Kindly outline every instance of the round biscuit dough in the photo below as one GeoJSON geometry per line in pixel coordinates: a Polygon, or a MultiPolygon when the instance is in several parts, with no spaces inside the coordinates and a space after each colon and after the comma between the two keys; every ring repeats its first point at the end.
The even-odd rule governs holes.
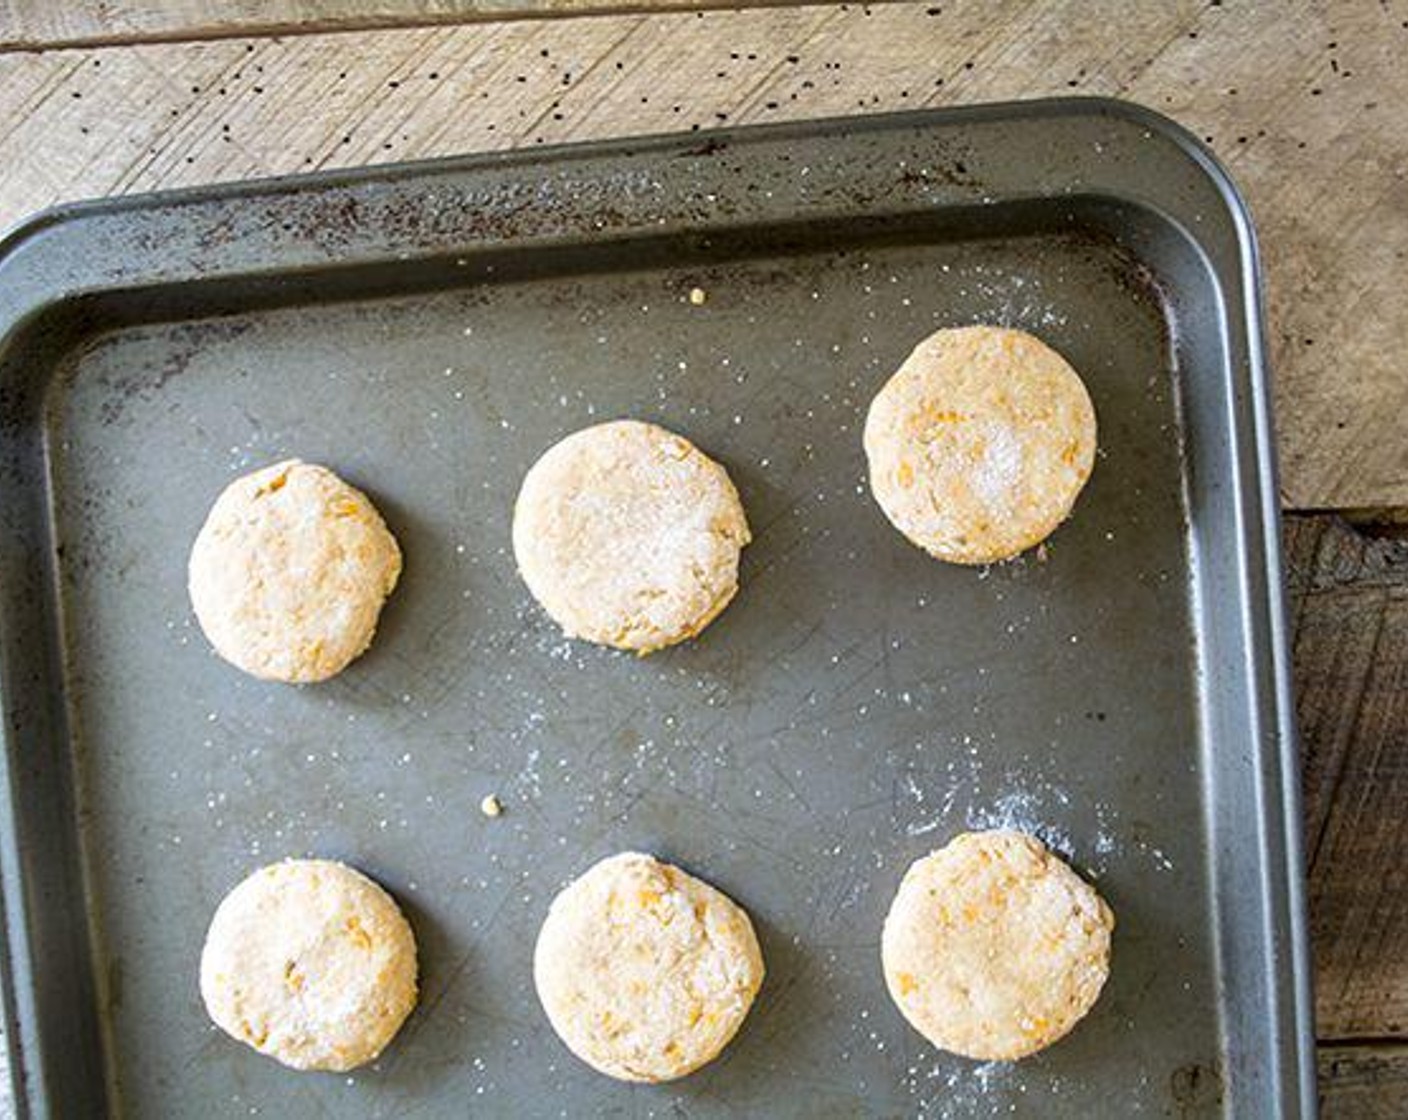
{"type": "Polygon", "coordinates": [[[514,510],[513,545],[519,569],[531,593],[569,636],[644,654],[695,636],[723,610],[737,591],[740,553],[751,537],[739,496],[724,468],[685,439],[653,424],[619,419],[580,430],[549,448],[526,474],[514,510]]]}
{"type": "Polygon", "coordinates": [[[411,928],[391,897],[376,883],[343,863],[300,858],[270,865],[253,873],[230,892],[217,909],[208,931],[200,965],[200,990],[209,1015],[223,1031],[294,1069],[346,1071],[374,1060],[395,1035],[418,998],[416,946],[411,928]]]}
{"type": "Polygon", "coordinates": [[[761,984],[765,970],[755,932],[745,911],[716,888],[646,854],[622,853],[597,863],[556,897],[539,934],[534,955],[534,980],[541,1002],[556,1033],[576,1056],[602,1073],[626,1081],[658,1083],[687,1075],[716,1057],[739,1029],[761,984]]]}
{"type": "Polygon", "coordinates": [[[1057,352],[1027,332],[987,326],[942,329],[922,341],[876,395],[869,409],[863,436],[872,493],[889,520],[906,538],[939,559],[962,564],[982,564],[1008,559],[1041,542],[1068,516],[1094,465],[1097,417],[1082,379],[1057,352]]]}
{"type": "Polygon", "coordinates": [[[193,546],[189,563],[189,595],[202,629],[219,656],[257,678],[295,683],[322,681],[338,673],[370,646],[384,601],[398,582],[402,561],[397,542],[368,498],[326,468],[292,459],[245,475],[231,483],[216,500],[193,546]]]}
{"type": "Polygon", "coordinates": [[[1108,975],[1113,914],[1094,889],[1035,838],[1012,830],[962,834],[946,846],[915,862],[905,875],[883,926],[882,965],[890,996],[911,1025],[938,1048],[978,1060],[1013,1060],[1033,1053],[1061,1039],[1093,1006],[1108,975]]]}

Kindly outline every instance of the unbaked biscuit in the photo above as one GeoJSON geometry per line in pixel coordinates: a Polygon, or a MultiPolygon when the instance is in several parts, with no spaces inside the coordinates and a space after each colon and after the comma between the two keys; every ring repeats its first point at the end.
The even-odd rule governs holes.
{"type": "Polygon", "coordinates": [[[233,481],[217,499],[193,546],[189,563],[189,590],[196,617],[218,655],[255,677],[295,683],[317,682],[335,675],[366,650],[372,640],[383,603],[398,581],[402,562],[397,542],[368,498],[323,467],[292,459],[254,472],[233,481]]]}
{"type": "Polygon", "coordinates": [[[619,419],[578,431],[548,449],[527,472],[516,503],[512,531],[516,561],[530,592],[567,635],[643,654],[694,637],[722,611],[737,591],[740,553],[751,537],[739,496],[724,468],[685,439],[650,423],[619,419]]]}
{"type": "Polygon", "coordinates": [[[904,877],[885,921],[882,942],[883,970],[890,995],[908,1022],[938,1048],[979,1060],[1012,1060],[1034,1053],[1063,1037],[1091,1009],[1107,978],[1114,916],[1095,890],[1037,840],[1017,831],[1000,830],[959,835],[947,846],[915,862],[904,877]]]}
{"type": "Polygon", "coordinates": [[[862,437],[868,461],[871,491],[887,517],[904,536],[939,559],[964,564],[982,564],[1010,558],[1044,540],[1067,516],[1092,471],[1096,447],[1095,411],[1081,378],[1059,354],[1029,333],[996,327],[975,326],[941,330],[923,340],[872,400],[862,437]]]}
{"type": "Polygon", "coordinates": [[[397,1032],[417,1001],[417,951],[411,928],[391,897],[376,883],[342,863],[304,858],[273,864],[253,873],[231,891],[218,907],[210,925],[200,963],[200,988],[209,1016],[225,1032],[286,1065],[301,1070],[348,1070],[374,1060],[397,1032]]]}
{"type": "Polygon", "coordinates": [[[553,902],[536,943],[533,975],[539,996],[554,1030],[573,1053],[600,1072],[626,1081],[659,1082],[682,1077],[714,1059],[734,1036],[747,1014],[765,974],[761,952],[748,915],[722,892],[670,865],[638,853],[622,853],[599,862],[561,892],[553,902]]]}

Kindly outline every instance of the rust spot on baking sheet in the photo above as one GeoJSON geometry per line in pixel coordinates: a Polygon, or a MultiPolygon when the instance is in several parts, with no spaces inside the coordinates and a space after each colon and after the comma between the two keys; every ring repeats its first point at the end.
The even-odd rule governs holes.
{"type": "Polygon", "coordinates": [[[1174,1106],[1184,1115],[1199,1113],[1214,1105],[1221,1103],[1223,1096],[1222,1079],[1217,1065],[1192,1062],[1175,1069],[1169,1079],[1169,1090],[1174,1106]]]}
{"type": "Polygon", "coordinates": [[[239,338],[253,328],[249,319],[218,318],[196,320],[172,325],[138,326],[95,338],[71,367],[71,372],[86,367],[96,357],[100,364],[94,379],[107,393],[99,406],[99,420],[105,427],[121,421],[132,402],[151,402],[174,380],[186,373],[194,359],[207,348],[239,338]],[[100,356],[105,349],[130,343],[134,338],[159,337],[165,342],[159,359],[135,366],[123,363],[111,368],[102,365],[100,356]]]}

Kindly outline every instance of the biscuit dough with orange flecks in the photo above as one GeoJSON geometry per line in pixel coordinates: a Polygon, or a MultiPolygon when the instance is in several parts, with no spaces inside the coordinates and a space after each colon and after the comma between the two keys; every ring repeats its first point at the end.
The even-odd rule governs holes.
{"type": "Polygon", "coordinates": [[[922,341],[873,399],[863,435],[872,494],[889,520],[906,538],[939,559],[962,564],[983,564],[1011,558],[1043,541],[1068,515],[1092,471],[1096,447],[1096,416],[1082,379],[1056,351],[1026,332],[988,325],[940,330],[922,341]]]}
{"type": "Polygon", "coordinates": [[[1011,829],[962,834],[944,847],[913,863],[902,881],[882,928],[882,965],[889,994],[910,1024],[938,1048],[978,1060],[1013,1060],[1033,1053],[1064,1037],[1093,1006],[1108,976],[1113,914],[1094,889],[1035,838],[1011,829]]]}
{"type": "Polygon", "coordinates": [[[299,858],[265,866],[237,885],[218,907],[210,925],[200,964],[200,990],[209,1014],[221,1030],[294,1069],[346,1071],[374,1060],[393,1038],[417,1001],[417,954],[412,930],[394,901],[379,885],[350,867],[334,861],[299,858]]]}
{"type": "Polygon", "coordinates": [[[653,424],[618,419],[574,432],[547,450],[526,474],[514,510],[512,540],[518,567],[532,595],[569,636],[644,654],[698,635],[727,605],[737,592],[740,553],[751,537],[739,496],[725,469],[686,439],[653,424]]]}
{"type": "Polygon", "coordinates": [[[577,1057],[601,1072],[622,1080],[655,1083],[685,1076],[716,1057],[740,1029],[765,974],[760,948],[747,913],[718,889],[648,855],[627,852],[600,861],[562,891],[553,902],[536,943],[533,975],[540,999],[554,1030],[577,1057]]]}
{"type": "Polygon", "coordinates": [[[398,581],[403,561],[397,542],[368,498],[324,467],[291,459],[238,478],[220,494],[198,535],[189,560],[189,593],[203,632],[221,657],[255,677],[294,683],[322,681],[338,673],[370,646],[384,602],[398,581]]]}

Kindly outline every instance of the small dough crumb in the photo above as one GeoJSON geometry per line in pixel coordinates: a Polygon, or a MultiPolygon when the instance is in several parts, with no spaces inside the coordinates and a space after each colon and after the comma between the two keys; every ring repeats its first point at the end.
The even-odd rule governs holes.
{"type": "Polygon", "coordinates": [[[695,306],[701,306],[705,304],[707,300],[707,294],[702,288],[694,287],[689,291],[689,302],[695,306]]]}
{"type": "Polygon", "coordinates": [[[487,817],[494,818],[499,817],[503,811],[503,807],[496,795],[491,793],[487,795],[481,800],[480,807],[481,812],[487,817]]]}

